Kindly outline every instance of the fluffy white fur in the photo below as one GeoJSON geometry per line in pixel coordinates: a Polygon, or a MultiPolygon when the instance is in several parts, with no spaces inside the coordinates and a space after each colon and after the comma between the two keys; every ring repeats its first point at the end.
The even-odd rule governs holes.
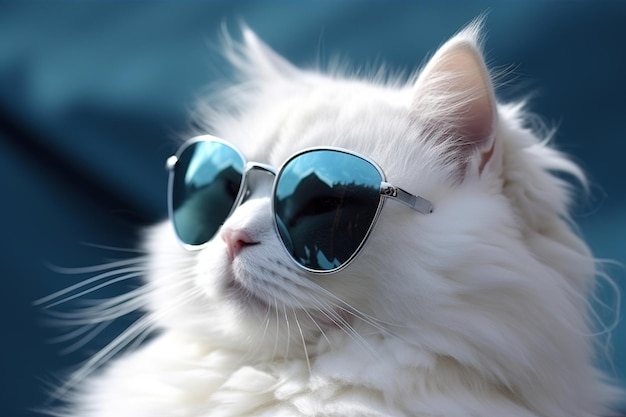
{"type": "Polygon", "coordinates": [[[203,130],[232,142],[251,160],[279,166],[293,153],[308,146],[327,145],[343,147],[369,156],[383,167],[390,182],[433,201],[434,213],[424,216],[389,200],[366,246],[353,264],[335,275],[311,276],[295,267],[277,239],[270,216],[269,176],[261,173],[251,196],[223,225],[245,231],[260,244],[245,247],[231,263],[219,233],[201,252],[187,252],[178,245],[168,222],[156,226],[146,235],[147,254],[118,275],[147,269],[146,285],[126,299],[101,308],[100,312],[146,307],[149,313],[111,346],[92,359],[85,370],[99,365],[128,341],[156,328],[160,333],[147,344],[114,360],[89,379],[77,373],[78,392],[62,415],[86,417],[367,416],[419,416],[423,417],[508,416],[590,417],[604,415],[617,392],[593,365],[593,336],[589,300],[595,284],[595,263],[585,243],[573,232],[568,216],[569,186],[550,171],[561,171],[585,182],[581,170],[530,130],[523,104],[498,105],[479,47],[479,24],[471,25],[448,41],[410,81],[361,80],[337,73],[329,75],[296,69],[245,29],[243,44],[227,41],[226,54],[239,74],[239,81],[199,109],[203,130]],[[233,280],[247,291],[231,289],[233,280]]]}

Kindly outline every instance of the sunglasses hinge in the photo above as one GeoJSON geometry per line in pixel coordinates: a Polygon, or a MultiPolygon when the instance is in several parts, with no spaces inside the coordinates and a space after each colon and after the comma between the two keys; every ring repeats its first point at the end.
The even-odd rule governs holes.
{"type": "Polygon", "coordinates": [[[423,214],[429,214],[433,212],[433,207],[431,202],[419,196],[413,195],[402,189],[384,181],[381,182],[380,191],[381,195],[391,198],[423,214]]]}
{"type": "Polygon", "coordinates": [[[398,193],[398,188],[389,183],[382,181],[384,182],[381,182],[380,190],[381,194],[386,196],[393,197],[397,197],[398,193]]]}

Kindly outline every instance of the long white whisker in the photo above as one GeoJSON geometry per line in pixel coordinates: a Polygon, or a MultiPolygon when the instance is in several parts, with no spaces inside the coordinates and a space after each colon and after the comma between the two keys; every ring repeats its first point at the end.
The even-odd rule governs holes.
{"type": "Polygon", "coordinates": [[[142,256],[115,261],[112,261],[96,265],[85,267],[62,267],[52,264],[47,264],[47,267],[53,271],[61,274],[72,275],[85,274],[115,269],[115,268],[138,264],[144,264],[147,258],[147,257],[142,256]]]}
{"type": "Polygon", "coordinates": [[[152,320],[150,316],[139,319],[130,326],[105,347],[93,356],[84,364],[80,368],[72,377],[57,390],[56,395],[58,398],[74,387],[83,380],[100,366],[124,348],[132,340],[138,335],[145,331],[145,329],[150,327],[152,320]]]}
{"type": "Polygon", "coordinates": [[[331,292],[310,280],[303,280],[303,282],[299,283],[301,286],[311,291],[320,292],[322,296],[333,301],[334,306],[352,315],[356,318],[360,319],[377,329],[383,331],[388,335],[395,336],[389,329],[383,326],[400,327],[404,327],[393,323],[386,322],[361,311],[331,292]]]}
{"type": "MultiPolygon", "coordinates": [[[[286,269],[302,278],[301,280],[291,280],[292,284],[309,293],[317,296],[311,297],[316,307],[316,310],[345,333],[356,343],[373,356],[377,357],[376,351],[372,347],[364,338],[338,311],[342,311],[355,317],[368,324],[382,333],[395,337],[398,337],[393,334],[384,326],[384,322],[361,311],[334,294],[308,278],[286,265],[281,265],[286,269]]],[[[323,336],[328,342],[328,338],[325,333],[315,320],[311,317],[316,326],[319,328],[323,336]]],[[[304,312],[306,309],[299,303],[304,312]]]]}
{"type": "Polygon", "coordinates": [[[54,344],[66,342],[75,339],[84,334],[92,330],[94,325],[83,325],[72,331],[66,333],[62,335],[51,338],[48,339],[48,342],[54,344]]]}
{"type": "Polygon", "coordinates": [[[66,303],[74,299],[79,298],[85,295],[119,282],[138,277],[143,275],[143,271],[140,272],[130,273],[107,281],[62,299],[45,306],[45,308],[51,308],[61,304],[66,303]]]}
{"type": "Polygon", "coordinates": [[[94,328],[92,328],[90,332],[71,345],[61,350],[61,354],[68,354],[77,351],[91,341],[107,327],[113,322],[108,320],[107,322],[103,322],[98,325],[94,328]]]}
{"type": "Polygon", "coordinates": [[[327,336],[325,332],[315,319],[296,297],[293,297],[294,302],[299,306],[300,310],[304,312],[309,318],[311,321],[317,328],[324,339],[325,339],[330,347],[331,343],[327,336]]]}
{"type": "Polygon", "coordinates": [[[305,358],[307,365],[308,370],[310,375],[312,374],[312,370],[309,356],[307,346],[302,328],[298,319],[297,316],[295,309],[292,308],[292,312],[297,326],[301,337],[302,345],[304,350],[305,358]]]}
{"type": "Polygon", "coordinates": [[[94,304],[87,309],[93,309],[93,311],[105,311],[111,308],[122,304],[128,301],[133,299],[144,295],[150,292],[150,289],[144,286],[135,289],[111,298],[105,299],[90,300],[86,300],[87,303],[91,303],[94,304]]]}
{"type": "Polygon", "coordinates": [[[333,323],[344,332],[358,345],[363,349],[374,357],[377,357],[376,351],[370,345],[350,324],[346,319],[339,314],[330,306],[325,303],[320,299],[314,301],[317,304],[319,312],[329,319],[333,323]]]}
{"type": "Polygon", "coordinates": [[[276,323],[275,340],[273,352],[272,357],[275,357],[278,351],[278,344],[280,333],[280,324],[279,313],[278,302],[276,298],[274,296],[274,307],[276,319],[276,323]]]}
{"type": "Polygon", "coordinates": [[[291,335],[290,328],[289,318],[288,318],[286,306],[283,305],[283,311],[285,319],[286,327],[286,336],[287,334],[286,341],[286,345],[285,354],[284,352],[285,359],[288,357],[289,353],[291,335]]]}
{"type": "Polygon", "coordinates": [[[259,328],[251,339],[254,340],[259,340],[259,343],[255,344],[255,349],[251,351],[247,356],[253,359],[257,357],[260,350],[265,341],[270,322],[270,315],[271,309],[268,304],[266,311],[263,321],[265,322],[265,326],[259,328]]]}
{"type": "Polygon", "coordinates": [[[58,319],[59,323],[65,325],[91,325],[101,323],[101,322],[113,320],[135,311],[145,306],[146,300],[140,297],[136,299],[130,300],[116,308],[112,308],[107,311],[91,311],[91,309],[83,309],[76,312],[68,312],[48,311],[47,314],[52,317],[58,319]]]}
{"type": "Polygon", "coordinates": [[[133,342],[128,347],[128,351],[132,351],[138,348],[153,331],[154,330],[151,326],[146,326],[146,328],[141,331],[135,338],[133,342]]]}
{"type": "MultiPolygon", "coordinates": [[[[123,275],[122,279],[117,279],[117,282],[138,276],[144,272],[144,268],[134,267],[132,268],[122,268],[100,274],[88,279],[41,298],[35,301],[33,305],[42,305],[59,298],[65,295],[104,279],[119,275],[123,275]]],[[[67,297],[53,303],[44,307],[49,308],[76,298],[80,296],[111,284],[111,280],[105,283],[100,285],[79,293],[81,295],[67,297]]]]}
{"type": "MultiPolygon", "coordinates": [[[[117,315],[124,315],[116,312],[128,309],[132,305],[139,304],[137,308],[141,307],[147,302],[146,297],[149,292],[148,288],[143,287],[105,300],[88,300],[89,307],[82,307],[71,312],[56,312],[57,316],[63,316],[69,318],[76,318],[80,319],[89,316],[95,320],[102,321],[102,317],[112,314],[117,315]]],[[[54,315],[55,313],[48,311],[47,314],[54,315]]]]}
{"type": "Polygon", "coordinates": [[[111,246],[98,244],[87,242],[81,242],[83,245],[95,248],[108,250],[118,252],[136,253],[141,254],[145,254],[148,252],[144,249],[132,248],[127,248],[111,246]]]}

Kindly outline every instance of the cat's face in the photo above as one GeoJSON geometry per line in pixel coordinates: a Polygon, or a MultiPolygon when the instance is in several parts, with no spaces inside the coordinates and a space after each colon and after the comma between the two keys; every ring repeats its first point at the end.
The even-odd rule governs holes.
{"type": "MultiPolygon", "coordinates": [[[[465,255],[441,253],[472,242],[445,233],[448,224],[458,226],[462,232],[468,225],[458,225],[459,213],[445,208],[467,205],[471,211],[492,211],[491,205],[500,205],[503,201],[493,191],[493,172],[482,185],[478,173],[449,160],[468,158],[450,157],[450,147],[432,132],[431,115],[419,112],[430,98],[426,91],[432,75],[421,76],[415,86],[387,87],[360,81],[329,78],[298,72],[269,51],[259,44],[248,46],[277,71],[267,80],[259,81],[256,94],[235,117],[230,116],[216,121],[212,133],[236,145],[248,160],[266,163],[278,168],[294,153],[312,146],[341,147],[364,155],[379,163],[391,183],[435,202],[435,214],[425,216],[392,201],[387,202],[366,244],[354,262],[344,270],[328,275],[311,274],[298,267],[284,249],[275,230],[271,208],[272,174],[253,173],[249,188],[250,194],[233,212],[207,246],[197,252],[189,252],[177,246],[171,225],[165,223],[156,229],[149,240],[153,255],[153,306],[167,327],[190,329],[198,334],[242,346],[269,344],[276,350],[288,349],[289,343],[314,344],[332,329],[342,329],[349,334],[353,326],[370,327],[370,331],[417,334],[420,322],[429,323],[428,317],[449,296],[442,274],[463,264],[465,255]],[[244,233],[255,244],[246,244],[233,256],[229,254],[226,230],[244,233]],[[473,185],[470,192],[459,180],[459,172],[473,185]]],[[[475,88],[491,95],[490,85],[469,88],[463,101],[472,100],[475,88]]],[[[478,112],[490,112],[494,104],[488,101],[478,112]]],[[[490,140],[492,121],[490,114],[488,134],[480,140],[490,140]]],[[[481,229],[481,222],[473,219],[472,228],[481,229]]],[[[478,60],[473,71],[485,71],[478,60]]]]}
{"type": "MultiPolygon", "coordinates": [[[[172,313],[164,317],[169,326],[192,326],[193,331],[213,338],[217,332],[223,340],[233,336],[240,345],[242,335],[253,345],[278,343],[281,351],[288,345],[281,338],[290,338],[292,345],[301,343],[301,338],[313,343],[328,329],[352,326],[356,320],[367,321],[385,320],[386,312],[380,310],[401,301],[394,292],[413,291],[404,280],[413,280],[417,270],[407,271],[406,256],[419,256],[419,246],[427,243],[427,239],[407,237],[424,235],[423,222],[429,221],[427,217],[395,202],[386,202],[378,222],[362,252],[349,267],[337,273],[326,275],[310,274],[294,263],[280,241],[273,222],[271,203],[272,183],[276,177],[264,172],[251,172],[249,184],[250,195],[234,211],[208,245],[197,252],[189,252],[177,246],[170,223],[162,225],[150,241],[160,247],[151,248],[153,253],[160,253],[163,242],[168,242],[169,263],[157,258],[155,295],[162,295],[154,305],[161,311],[168,311],[162,306],[170,304],[172,313]],[[245,233],[254,244],[245,244],[234,256],[228,252],[228,237],[225,230],[245,233]],[[231,329],[237,329],[237,334],[227,335],[231,329]],[[407,226],[413,231],[407,236],[407,226]]],[[[368,156],[381,165],[390,182],[421,195],[433,187],[431,174],[409,176],[405,166],[409,161],[427,168],[420,157],[418,137],[407,137],[410,121],[407,108],[396,104],[397,97],[407,102],[401,91],[394,91],[389,98],[381,99],[364,86],[359,89],[337,83],[344,91],[331,92],[353,103],[345,106],[338,102],[330,107],[323,93],[307,94],[301,97],[298,111],[282,114],[281,130],[269,137],[257,136],[241,149],[247,160],[268,163],[278,168],[295,152],[311,146],[332,146],[346,148],[368,156]],[[412,149],[410,156],[398,149],[412,149]]],[[[243,117],[241,123],[249,127],[250,123],[243,117]]],[[[417,299],[405,297],[412,303],[417,299]]]]}
{"type": "Polygon", "coordinates": [[[540,144],[538,138],[521,126],[519,107],[497,107],[491,81],[476,43],[476,28],[469,28],[444,45],[413,80],[400,87],[299,71],[247,33],[242,55],[233,57],[245,80],[222,95],[226,102],[223,112],[218,104],[204,111],[205,132],[233,143],[248,160],[280,167],[291,155],[311,146],[337,146],[362,154],[377,162],[393,184],[431,201],[435,212],[425,216],[393,201],[387,201],[369,238],[358,257],[347,267],[334,274],[314,275],[298,267],[284,249],[275,230],[271,206],[272,175],[256,171],[250,181],[250,195],[238,206],[207,245],[193,253],[180,247],[168,222],[152,230],[147,243],[151,255],[149,283],[152,315],[161,326],[193,334],[195,338],[245,352],[257,358],[309,356],[337,346],[354,345],[350,351],[368,351],[374,337],[396,341],[413,352],[404,359],[416,367],[417,352],[448,358],[507,384],[548,366],[558,367],[553,375],[575,374],[575,360],[555,363],[547,345],[578,352],[571,357],[586,357],[589,346],[578,339],[586,330],[585,295],[593,275],[593,263],[584,244],[573,234],[562,217],[567,216],[566,187],[548,171],[556,168],[578,176],[579,170],[559,154],[540,144]],[[228,237],[244,233],[252,243],[229,255],[228,237]]]}

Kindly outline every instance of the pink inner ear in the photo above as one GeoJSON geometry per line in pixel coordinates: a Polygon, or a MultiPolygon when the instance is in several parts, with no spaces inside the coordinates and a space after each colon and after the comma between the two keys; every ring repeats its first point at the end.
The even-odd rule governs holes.
{"type": "Polygon", "coordinates": [[[481,58],[473,45],[462,44],[455,45],[445,52],[433,70],[438,77],[442,77],[441,82],[446,84],[445,89],[453,94],[449,95],[451,101],[458,101],[451,103],[458,114],[452,116],[459,118],[456,124],[463,142],[475,144],[477,148],[483,148],[490,144],[494,125],[494,102],[491,84],[486,70],[481,58]]]}
{"type": "Polygon", "coordinates": [[[490,149],[486,152],[481,153],[481,161],[479,167],[479,172],[481,175],[483,171],[485,166],[491,159],[494,153],[495,145],[495,140],[494,140],[490,149]]]}
{"type": "Polygon", "coordinates": [[[454,38],[441,48],[428,64],[416,83],[415,112],[427,112],[430,124],[447,132],[443,140],[452,140],[451,152],[460,152],[455,159],[462,162],[461,170],[465,172],[465,162],[475,158],[481,158],[475,163],[481,173],[494,154],[495,140],[496,105],[491,81],[481,55],[474,43],[473,39],[461,36],[461,39],[454,38]],[[435,106],[436,110],[432,111],[428,106],[435,106]]]}

